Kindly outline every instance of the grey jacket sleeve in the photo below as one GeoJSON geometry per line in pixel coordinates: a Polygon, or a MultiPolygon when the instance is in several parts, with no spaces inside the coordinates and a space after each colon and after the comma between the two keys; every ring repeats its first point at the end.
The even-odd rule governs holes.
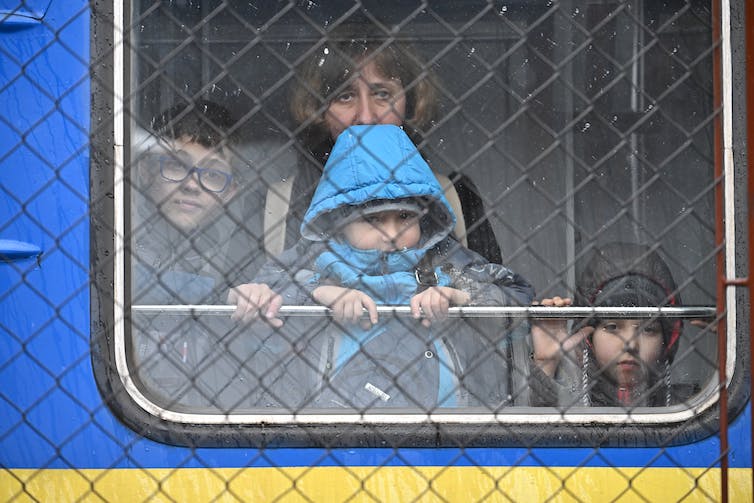
{"type": "Polygon", "coordinates": [[[529,364],[530,406],[548,406],[557,407],[563,410],[582,405],[581,400],[583,395],[581,379],[582,373],[577,361],[575,353],[566,353],[562,358],[554,377],[547,376],[531,358],[529,364]]]}
{"type": "Polygon", "coordinates": [[[480,298],[476,305],[526,306],[531,304],[534,296],[534,289],[524,278],[504,266],[497,264],[487,263],[485,264],[472,264],[463,269],[463,275],[470,281],[480,283],[480,298]],[[492,288],[499,292],[494,299],[489,296],[492,288]]]}
{"type": "Polygon", "coordinates": [[[453,286],[469,293],[472,297],[472,305],[523,306],[530,305],[534,297],[534,288],[521,276],[503,265],[491,263],[478,254],[464,247],[449,237],[435,247],[434,264],[450,268],[453,286]]]}
{"type": "Polygon", "coordinates": [[[481,281],[470,274],[465,270],[459,270],[454,267],[448,267],[447,271],[451,278],[451,287],[461,290],[469,294],[471,298],[468,306],[498,306],[505,305],[505,295],[500,287],[490,281],[481,281]]]}
{"type": "Polygon", "coordinates": [[[488,263],[482,266],[476,266],[468,269],[473,273],[477,272],[488,275],[493,283],[500,288],[504,296],[504,305],[511,306],[526,306],[530,305],[534,298],[534,288],[523,277],[504,266],[497,264],[488,263]]]}
{"type": "Polygon", "coordinates": [[[320,243],[313,243],[302,239],[297,245],[283,252],[279,257],[268,260],[253,279],[253,283],[265,283],[274,291],[281,295],[285,305],[310,305],[314,303],[311,297],[311,292],[318,286],[317,277],[313,269],[313,258],[322,252],[320,243]]]}

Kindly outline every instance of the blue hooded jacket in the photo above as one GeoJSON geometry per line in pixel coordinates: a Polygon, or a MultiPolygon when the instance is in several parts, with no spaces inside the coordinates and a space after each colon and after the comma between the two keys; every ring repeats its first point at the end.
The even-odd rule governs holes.
{"type": "MultiPolygon", "coordinates": [[[[304,238],[314,241],[327,241],[328,250],[315,259],[315,268],[318,274],[311,280],[317,284],[323,279],[330,279],[342,286],[362,290],[381,304],[407,304],[417,291],[416,269],[428,250],[447,237],[455,224],[455,217],[432,171],[403,130],[393,125],[354,126],[344,131],[337,140],[302,224],[301,233],[304,238]],[[356,249],[339,237],[344,225],[367,212],[387,211],[391,209],[407,209],[424,213],[421,223],[421,240],[416,248],[388,252],[356,249]]],[[[434,271],[433,285],[448,286],[452,280],[438,266],[434,271]]]]}
{"type": "MultiPolygon", "coordinates": [[[[472,305],[529,305],[534,291],[525,280],[502,265],[491,264],[450,237],[456,219],[434,174],[402,129],[391,125],[349,127],[338,137],[301,227],[302,241],[265,265],[253,282],[267,284],[282,295],[286,305],[314,304],[311,293],[324,283],[362,290],[381,304],[407,304],[411,297],[429,285],[417,271],[435,273],[436,283],[469,292],[472,305]],[[365,211],[417,207],[423,208],[420,243],[414,248],[389,252],[354,249],[340,237],[343,225],[365,211]]],[[[333,323],[326,329],[316,327],[317,321],[288,319],[283,329],[265,338],[259,352],[266,360],[255,363],[269,392],[261,401],[266,406],[356,407],[363,410],[374,407],[417,407],[429,411],[436,407],[481,404],[495,407],[508,400],[507,362],[497,343],[504,322],[488,319],[489,329],[480,328],[487,322],[473,321],[473,330],[462,320],[425,328],[418,321],[387,317],[368,330],[333,323]]]]}
{"type": "Polygon", "coordinates": [[[352,126],[341,133],[331,153],[308,210],[303,219],[301,233],[304,238],[314,241],[321,241],[332,235],[334,229],[338,229],[343,213],[334,210],[359,206],[381,200],[423,199],[423,205],[432,217],[432,236],[422,244],[426,247],[431,247],[451,232],[455,224],[455,216],[434,174],[415,146],[400,127],[392,125],[352,126]]]}

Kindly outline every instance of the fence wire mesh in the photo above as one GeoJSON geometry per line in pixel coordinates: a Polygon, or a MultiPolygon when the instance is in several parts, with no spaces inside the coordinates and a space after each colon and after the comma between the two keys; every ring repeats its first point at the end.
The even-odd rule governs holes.
{"type": "MultiPolygon", "coordinates": [[[[679,456],[678,445],[716,436],[719,354],[716,232],[724,228],[716,209],[715,141],[720,115],[715,93],[715,9],[706,2],[609,1],[249,2],[177,0],[164,2],[14,4],[0,12],[3,141],[0,162],[29,166],[29,175],[0,177],[6,208],[0,216],[0,236],[45,236],[39,251],[4,240],[2,378],[1,480],[3,500],[194,500],[563,501],[720,499],[719,451],[702,465],[679,456]],[[36,117],[19,110],[31,97],[46,104],[36,117]],[[633,452],[629,461],[615,458],[619,446],[633,452]],[[26,23],[44,35],[24,36],[26,23]]],[[[751,494],[745,485],[732,486],[731,496],[751,494]]]]}

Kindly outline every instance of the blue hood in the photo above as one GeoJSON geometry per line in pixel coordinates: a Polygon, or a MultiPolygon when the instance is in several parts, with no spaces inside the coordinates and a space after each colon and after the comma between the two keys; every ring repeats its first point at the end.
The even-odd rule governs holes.
{"type": "Polygon", "coordinates": [[[337,209],[349,206],[360,206],[374,201],[412,199],[428,210],[422,221],[422,248],[429,248],[450,234],[455,224],[455,216],[444,194],[431,169],[402,129],[393,125],[363,125],[349,127],[339,135],[327,162],[309,208],[302,222],[301,233],[304,238],[314,241],[330,239],[343,224],[344,211],[337,209]]]}

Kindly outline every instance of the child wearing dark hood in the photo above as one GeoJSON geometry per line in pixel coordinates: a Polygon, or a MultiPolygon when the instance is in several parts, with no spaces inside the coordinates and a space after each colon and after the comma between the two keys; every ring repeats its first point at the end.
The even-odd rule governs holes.
{"type": "MultiPolygon", "coordinates": [[[[421,406],[428,410],[440,405],[464,405],[469,402],[457,379],[466,370],[479,373],[485,365],[479,361],[485,351],[474,347],[474,336],[455,341],[431,332],[435,322],[446,318],[450,306],[492,306],[528,305],[533,294],[530,284],[502,265],[491,264],[450,237],[456,218],[434,174],[403,130],[393,125],[352,126],[339,135],[302,224],[302,240],[279,259],[266,264],[253,283],[242,285],[232,292],[228,302],[238,305],[234,317],[248,321],[261,317],[275,328],[284,323],[276,316],[282,303],[296,305],[316,303],[330,307],[342,336],[311,344],[315,352],[326,351],[325,357],[314,355],[304,360],[333,362],[318,374],[307,379],[315,382],[314,396],[303,400],[326,407],[421,406]],[[376,305],[410,305],[414,323],[392,317],[380,321],[376,305]],[[328,382],[323,390],[318,383],[328,382]]],[[[479,377],[479,392],[497,397],[479,399],[485,403],[504,400],[505,390],[491,391],[500,387],[490,383],[487,390],[479,377]]],[[[476,379],[468,374],[466,384],[476,379]]],[[[488,378],[494,382],[496,369],[488,378]]]]}
{"type": "MultiPolygon", "coordinates": [[[[592,319],[573,334],[569,334],[565,320],[538,320],[532,326],[533,361],[532,386],[533,405],[584,405],[633,407],[638,406],[666,406],[682,402],[690,396],[693,390],[671,383],[671,368],[682,330],[682,320],[662,317],[640,319],[592,319]]],[[[681,302],[676,284],[667,265],[655,251],[645,246],[629,243],[612,243],[595,250],[585,267],[577,284],[576,305],[595,307],[666,307],[679,306],[681,302]]],[[[566,306],[571,304],[570,298],[552,297],[539,303],[546,306],[566,306]]]]}

